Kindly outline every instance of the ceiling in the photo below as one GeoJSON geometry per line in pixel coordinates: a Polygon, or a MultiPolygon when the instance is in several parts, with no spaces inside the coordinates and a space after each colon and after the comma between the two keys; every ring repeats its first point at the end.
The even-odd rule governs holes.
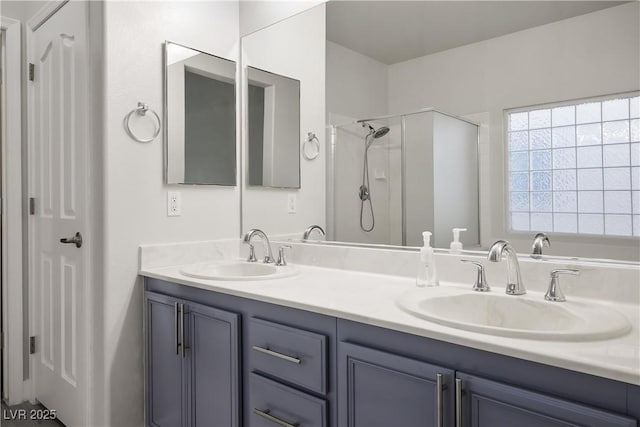
{"type": "Polygon", "coordinates": [[[327,39],[331,41],[387,64],[392,64],[534,27],[626,3],[627,1],[574,1],[328,1],[327,6],[327,39]]]}

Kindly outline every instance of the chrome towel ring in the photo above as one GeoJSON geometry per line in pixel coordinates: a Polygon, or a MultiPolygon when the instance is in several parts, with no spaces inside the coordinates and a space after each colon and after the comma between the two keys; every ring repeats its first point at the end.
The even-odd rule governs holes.
{"type": "Polygon", "coordinates": [[[308,132],[307,137],[304,143],[303,142],[303,147],[302,152],[305,159],[309,160],[313,160],[318,156],[320,149],[320,145],[319,140],[316,135],[312,132],[308,132]]]}
{"type": "Polygon", "coordinates": [[[124,126],[127,133],[131,138],[138,142],[145,143],[153,141],[159,134],[161,130],[161,120],[158,114],[154,110],[150,109],[148,105],[142,102],[138,102],[137,107],[128,113],[125,117],[124,122],[124,126]],[[157,122],[157,127],[152,137],[145,139],[137,137],[132,131],[130,127],[130,122],[131,118],[135,113],[139,116],[146,116],[147,111],[150,111],[154,115],[157,122]]]}

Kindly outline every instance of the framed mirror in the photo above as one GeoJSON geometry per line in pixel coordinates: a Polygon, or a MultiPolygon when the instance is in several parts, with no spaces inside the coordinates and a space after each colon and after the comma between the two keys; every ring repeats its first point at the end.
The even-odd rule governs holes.
{"type": "Polygon", "coordinates": [[[167,184],[198,184],[232,186],[236,186],[236,96],[235,83],[236,63],[232,61],[171,42],[167,41],[164,46],[165,80],[164,104],[165,118],[165,154],[166,180],[167,184]]]}
{"type": "Polygon", "coordinates": [[[248,185],[281,188],[300,188],[300,81],[295,79],[249,66],[246,71],[248,100],[247,117],[248,141],[248,185]]]}

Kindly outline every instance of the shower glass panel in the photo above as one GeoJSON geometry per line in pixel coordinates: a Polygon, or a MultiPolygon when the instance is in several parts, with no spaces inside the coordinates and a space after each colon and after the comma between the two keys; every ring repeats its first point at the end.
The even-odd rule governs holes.
{"type": "Polygon", "coordinates": [[[368,243],[402,244],[401,207],[400,201],[401,139],[401,118],[394,118],[364,123],[353,123],[333,128],[332,144],[333,152],[333,173],[330,172],[333,183],[332,200],[334,208],[329,214],[329,239],[338,241],[368,243]],[[365,160],[365,152],[368,160],[368,182],[366,191],[367,195],[363,197],[363,183],[366,179],[365,160]],[[376,138],[369,126],[376,130],[388,127],[390,132],[376,138]]]}
{"type": "Polygon", "coordinates": [[[437,111],[426,111],[363,122],[353,121],[331,128],[331,156],[328,166],[328,240],[357,243],[414,246],[422,246],[422,231],[433,232],[432,244],[436,247],[448,247],[452,237],[451,229],[455,227],[468,228],[461,236],[461,241],[469,249],[479,245],[478,170],[478,129],[476,125],[437,111]],[[383,127],[389,127],[385,135],[383,127]]]}

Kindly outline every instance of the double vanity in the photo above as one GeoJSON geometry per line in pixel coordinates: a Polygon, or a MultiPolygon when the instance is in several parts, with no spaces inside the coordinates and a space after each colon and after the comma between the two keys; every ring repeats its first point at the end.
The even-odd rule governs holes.
{"type": "Polygon", "coordinates": [[[419,255],[412,251],[287,242],[291,253],[285,258],[264,265],[260,249],[256,262],[246,262],[250,248],[240,240],[141,246],[140,273],[145,279],[146,393],[146,424],[150,426],[362,426],[490,426],[516,425],[521,426],[637,426],[640,412],[639,266],[519,256],[525,295],[505,295],[506,263],[489,263],[481,253],[436,254],[441,286],[430,288],[417,288],[414,276],[419,255]],[[553,269],[579,269],[581,275],[562,277],[566,302],[552,302],[544,299],[553,269]],[[484,263],[491,291],[473,292],[475,270],[461,259],[484,263]]]}

